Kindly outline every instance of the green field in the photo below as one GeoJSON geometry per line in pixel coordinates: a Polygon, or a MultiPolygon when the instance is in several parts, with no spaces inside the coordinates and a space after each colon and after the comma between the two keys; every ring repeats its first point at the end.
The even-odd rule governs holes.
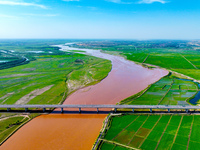
{"type": "Polygon", "coordinates": [[[200,53],[199,53],[195,51],[190,51],[186,53],[185,51],[181,51],[178,53],[169,51],[169,49],[163,49],[163,51],[157,52],[153,52],[149,50],[147,54],[147,52],[137,53],[139,52],[130,52],[128,53],[124,52],[123,55],[124,55],[128,58],[127,59],[141,63],[151,64],[175,71],[186,75],[190,77],[198,80],[200,79],[199,75],[200,71],[200,64],[199,66],[200,58],[200,53]],[[167,54],[165,53],[168,52],[167,54]]]}
{"type": "Polygon", "coordinates": [[[172,77],[172,75],[163,78],[157,82],[153,84],[148,88],[143,91],[124,100],[120,102],[120,104],[141,105],[168,105],[187,104],[186,101],[190,100],[191,97],[195,95],[198,90],[198,85],[191,81],[187,81],[172,77]]]}
{"type": "Polygon", "coordinates": [[[179,149],[184,150],[188,149],[191,150],[198,150],[200,143],[198,133],[199,133],[200,117],[199,115],[137,115],[129,114],[131,115],[126,115],[112,116],[101,139],[99,143],[99,149],[106,150],[127,149],[134,149],[132,148],[147,150],[166,150],[170,149],[175,150],[179,149]]]}
{"type": "Polygon", "coordinates": [[[35,56],[36,60],[32,61],[28,64],[19,66],[12,68],[0,70],[0,104],[16,104],[18,100],[20,104],[57,104],[62,102],[66,97],[69,93],[75,90],[88,84],[94,83],[99,81],[106,77],[111,69],[111,65],[110,61],[83,55],[81,54],[67,53],[63,55],[47,55],[35,56]]]}
{"type": "Polygon", "coordinates": [[[0,113],[0,146],[2,142],[11,135],[19,128],[24,124],[31,120],[33,118],[39,115],[40,114],[32,114],[26,115],[20,114],[8,113],[10,114],[6,113],[0,113]]]}

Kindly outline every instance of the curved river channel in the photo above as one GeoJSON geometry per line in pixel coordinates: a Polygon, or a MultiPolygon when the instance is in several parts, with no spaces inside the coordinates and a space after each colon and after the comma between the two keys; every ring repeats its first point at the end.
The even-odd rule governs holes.
{"type": "MultiPolygon", "coordinates": [[[[30,150],[41,149],[56,150],[54,149],[64,150],[68,149],[73,150],[87,150],[91,149],[97,137],[98,136],[104,120],[108,113],[89,113],[90,109],[89,110],[85,109],[82,114],[81,112],[79,115],[78,111],[71,110],[68,113],[66,109],[64,114],[56,113],[55,112],[47,115],[42,115],[32,120],[20,129],[3,144],[0,148],[0,150],[15,149],[28,149],[30,150]]],[[[144,89],[150,84],[154,83],[162,77],[168,74],[168,71],[157,68],[155,69],[148,69],[136,64],[121,57],[102,53],[98,50],[85,49],[73,48],[66,45],[58,45],[62,51],[71,50],[83,50],[87,52],[85,54],[106,59],[111,60],[112,64],[112,69],[106,78],[99,83],[95,85],[83,88],[79,90],[68,96],[64,103],[65,104],[115,104],[128,97],[135,94],[144,89]]],[[[56,110],[57,112],[60,110],[56,110]]]]}

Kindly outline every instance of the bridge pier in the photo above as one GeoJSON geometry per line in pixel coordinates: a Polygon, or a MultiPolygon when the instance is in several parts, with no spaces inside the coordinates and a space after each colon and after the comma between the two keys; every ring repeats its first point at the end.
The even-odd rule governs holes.
{"type": "Polygon", "coordinates": [[[9,112],[11,109],[12,108],[7,108],[7,112],[9,112]]]}
{"type": "Polygon", "coordinates": [[[29,111],[28,110],[28,108],[25,108],[25,112],[29,111]]]}
{"type": "Polygon", "coordinates": [[[99,112],[99,108],[97,108],[97,114],[99,112]]]}
{"type": "Polygon", "coordinates": [[[43,108],[43,112],[47,111],[46,110],[46,108],[43,108]]]}
{"type": "Polygon", "coordinates": [[[79,108],[79,113],[81,113],[81,108],[79,108]]]}
{"type": "Polygon", "coordinates": [[[61,108],[61,113],[63,113],[63,108],[61,108]]]}
{"type": "Polygon", "coordinates": [[[134,108],[133,107],[132,112],[134,112],[134,108]]]}
{"type": "Polygon", "coordinates": [[[152,108],[150,108],[150,113],[152,113],[152,108]]]}
{"type": "Polygon", "coordinates": [[[170,109],[168,109],[168,113],[170,113],[170,109]]]}
{"type": "Polygon", "coordinates": [[[188,113],[188,109],[185,109],[186,113],[188,113]]]}

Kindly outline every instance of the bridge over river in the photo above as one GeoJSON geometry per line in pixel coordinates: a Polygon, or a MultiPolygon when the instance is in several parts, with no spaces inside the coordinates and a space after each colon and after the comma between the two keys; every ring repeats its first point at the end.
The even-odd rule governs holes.
{"type": "Polygon", "coordinates": [[[77,108],[80,113],[81,111],[81,109],[84,108],[96,108],[98,113],[100,108],[107,108],[114,109],[115,113],[117,110],[118,109],[132,109],[133,113],[135,109],[149,109],[151,113],[152,112],[154,108],[156,110],[160,110],[167,109],[169,113],[171,109],[176,110],[185,110],[187,113],[190,109],[199,110],[200,108],[200,106],[180,105],[0,105],[0,108],[7,108],[7,111],[9,111],[13,108],[17,109],[24,108],[25,112],[26,112],[31,108],[39,108],[43,109],[43,112],[47,111],[46,110],[46,108],[60,108],[62,113],[64,108],[77,108]]]}

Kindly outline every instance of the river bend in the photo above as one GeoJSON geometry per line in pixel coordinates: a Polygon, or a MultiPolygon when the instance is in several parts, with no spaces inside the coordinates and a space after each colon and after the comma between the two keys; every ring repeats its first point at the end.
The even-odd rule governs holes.
{"type": "MultiPolygon", "coordinates": [[[[91,149],[98,135],[103,123],[103,121],[107,114],[88,114],[84,113],[80,114],[76,113],[74,114],[56,114],[42,115],[32,120],[20,129],[3,144],[0,148],[0,150],[15,149],[19,149],[40,150],[44,149],[55,150],[55,149],[64,150],[68,149],[73,150],[86,150],[91,149]]],[[[157,68],[155,69],[151,69],[145,68],[130,61],[124,59],[124,58],[103,53],[98,50],[85,49],[73,48],[66,45],[59,45],[62,51],[73,50],[82,50],[86,51],[86,54],[102,58],[111,60],[112,64],[112,69],[108,76],[98,84],[80,89],[68,96],[64,103],[65,104],[115,104],[128,97],[139,92],[144,89],[149,85],[157,81],[162,77],[168,74],[168,71],[157,68]]]]}

